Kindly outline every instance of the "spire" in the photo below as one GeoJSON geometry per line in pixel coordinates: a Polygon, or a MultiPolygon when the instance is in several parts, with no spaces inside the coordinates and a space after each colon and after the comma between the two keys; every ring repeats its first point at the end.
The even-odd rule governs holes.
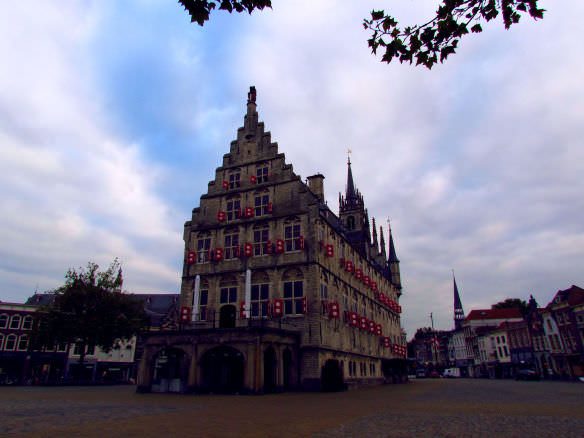
{"type": "Polygon", "coordinates": [[[454,316],[455,330],[460,330],[462,327],[462,323],[464,319],[464,313],[462,305],[453,270],[453,277],[454,299],[454,316]]]}
{"type": "Polygon", "coordinates": [[[358,197],[356,193],[352,174],[350,158],[348,160],[348,171],[345,200],[349,201],[353,199],[357,199],[358,197]]]}
{"type": "Polygon", "coordinates": [[[391,229],[388,218],[389,236],[389,251],[388,264],[390,269],[391,275],[391,281],[393,285],[397,288],[401,290],[401,278],[399,266],[399,260],[397,256],[393,240],[393,238],[391,229]]]}
{"type": "Polygon", "coordinates": [[[383,227],[380,226],[380,241],[381,253],[385,259],[386,256],[386,251],[385,240],[383,232],[383,227]]]}
{"type": "Polygon", "coordinates": [[[376,227],[375,218],[372,218],[372,240],[373,238],[372,244],[375,248],[373,249],[377,252],[379,252],[378,241],[376,227]]]}
{"type": "Polygon", "coordinates": [[[392,235],[391,228],[389,228],[389,256],[388,260],[390,263],[395,262],[399,263],[399,259],[397,257],[392,235]]]}

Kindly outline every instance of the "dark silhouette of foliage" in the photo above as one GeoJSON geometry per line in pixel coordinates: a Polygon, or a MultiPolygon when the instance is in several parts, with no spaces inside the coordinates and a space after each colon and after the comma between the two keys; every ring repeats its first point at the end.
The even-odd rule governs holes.
{"type": "MultiPolygon", "coordinates": [[[[461,38],[470,33],[480,33],[483,29],[482,24],[495,19],[501,14],[506,29],[520,20],[522,14],[528,14],[535,19],[542,19],[545,10],[538,7],[539,0],[442,0],[435,16],[424,24],[408,26],[404,28],[398,26],[396,19],[382,10],[372,10],[370,19],[364,19],[363,27],[373,32],[368,44],[374,54],[383,51],[381,61],[388,63],[397,58],[401,63],[407,62],[425,66],[430,69],[438,62],[442,62],[455,52],[461,38]]],[[[191,20],[202,26],[209,18],[210,12],[217,7],[221,10],[251,13],[255,9],[261,10],[272,6],[270,0],[223,0],[219,1],[195,0],[178,0],[191,16],[191,20]]]]}
{"type": "Polygon", "coordinates": [[[519,309],[523,317],[527,316],[529,312],[529,308],[527,302],[523,300],[516,298],[509,298],[505,300],[492,305],[492,309],[516,308],[519,309]]]}
{"type": "Polygon", "coordinates": [[[538,0],[442,0],[435,17],[423,24],[400,28],[396,20],[382,10],[371,12],[371,19],[365,19],[363,24],[365,28],[373,31],[373,35],[367,42],[375,55],[380,48],[384,50],[381,61],[388,63],[397,58],[401,63],[407,62],[412,63],[415,59],[416,65],[423,65],[430,69],[440,60],[441,64],[451,54],[455,52],[461,37],[470,33],[479,33],[483,30],[481,24],[492,20],[502,15],[505,28],[509,29],[512,24],[518,23],[522,14],[527,13],[535,19],[541,19],[545,10],[538,8],[538,0]]]}
{"type": "Polygon", "coordinates": [[[86,269],[81,268],[77,271],[71,268],[65,276],[65,285],[52,292],[56,296],[52,304],[39,309],[31,338],[31,346],[36,349],[57,344],[80,344],[80,360],[82,364],[89,347],[97,346],[107,352],[111,350],[117,340],[128,340],[148,325],[148,318],[140,301],[121,291],[123,281],[121,266],[116,258],[107,270],[100,272],[97,264],[89,262],[86,269]]]}

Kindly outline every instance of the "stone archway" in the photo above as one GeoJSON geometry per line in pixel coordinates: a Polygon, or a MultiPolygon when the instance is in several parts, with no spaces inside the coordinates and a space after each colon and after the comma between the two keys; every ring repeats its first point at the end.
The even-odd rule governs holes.
{"type": "Polygon", "coordinates": [[[276,379],[276,354],[274,348],[271,346],[264,351],[264,393],[271,393],[276,391],[277,384],[276,379]]]}
{"type": "Polygon", "coordinates": [[[168,348],[160,351],[153,357],[153,368],[151,390],[153,392],[183,392],[186,386],[188,371],[188,356],[183,350],[176,348],[168,348]]]}
{"type": "Polygon", "coordinates": [[[220,393],[236,393],[241,392],[243,388],[244,370],[244,358],[242,353],[234,348],[226,346],[214,347],[202,356],[201,362],[202,380],[201,388],[203,392],[220,393]]]}
{"type": "Polygon", "coordinates": [[[327,360],[322,369],[321,380],[322,390],[331,392],[334,391],[340,391],[344,389],[343,374],[342,370],[340,367],[338,360],[332,359],[327,360]]]}
{"type": "Polygon", "coordinates": [[[234,328],[236,319],[236,310],[235,306],[231,305],[226,305],[220,308],[219,328],[234,328]]]}

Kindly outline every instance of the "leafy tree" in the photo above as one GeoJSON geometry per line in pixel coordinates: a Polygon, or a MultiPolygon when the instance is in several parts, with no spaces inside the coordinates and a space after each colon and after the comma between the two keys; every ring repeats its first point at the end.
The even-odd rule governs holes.
{"type": "Polygon", "coordinates": [[[70,269],[65,276],[65,285],[49,293],[56,295],[53,303],[39,310],[31,338],[31,347],[51,346],[57,343],[77,343],[80,348],[80,362],[83,363],[89,347],[98,346],[107,352],[111,350],[117,340],[128,340],[148,325],[148,318],[143,309],[142,303],[129,295],[121,292],[123,280],[119,262],[116,258],[106,270],[100,272],[97,264],[89,262],[86,268],[70,269]]]}
{"type": "Polygon", "coordinates": [[[509,298],[505,300],[492,305],[492,309],[516,308],[518,308],[524,318],[528,313],[528,306],[527,301],[516,298],[509,298]]]}
{"type": "MultiPolygon", "coordinates": [[[[422,65],[430,69],[440,60],[441,64],[451,54],[455,52],[461,37],[470,33],[479,33],[483,30],[481,24],[493,20],[502,15],[505,28],[509,29],[511,25],[519,22],[521,15],[526,13],[535,19],[542,19],[545,10],[538,7],[539,0],[441,0],[435,16],[424,24],[408,26],[404,28],[398,26],[398,22],[383,10],[372,10],[370,19],[364,19],[363,27],[373,32],[368,44],[374,54],[383,50],[381,61],[388,63],[397,58],[401,63],[416,61],[416,65],[422,65]]],[[[271,0],[179,0],[191,17],[191,22],[196,22],[202,26],[209,18],[210,12],[217,7],[221,10],[251,13],[255,9],[271,8],[271,0]]]]}

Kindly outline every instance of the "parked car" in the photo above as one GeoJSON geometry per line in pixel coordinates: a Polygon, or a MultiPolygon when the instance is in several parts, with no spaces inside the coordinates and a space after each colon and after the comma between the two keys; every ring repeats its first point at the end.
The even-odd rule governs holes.
{"type": "Polygon", "coordinates": [[[432,371],[429,373],[429,377],[432,378],[440,378],[440,374],[436,371],[432,371]]]}
{"type": "Polygon", "coordinates": [[[541,379],[539,375],[535,370],[531,369],[520,369],[522,370],[518,370],[516,376],[516,380],[533,380],[537,381],[541,379]]]}
{"type": "Polygon", "coordinates": [[[461,377],[460,369],[458,368],[447,368],[449,369],[445,369],[443,373],[443,377],[452,378],[456,378],[461,377]]]}

